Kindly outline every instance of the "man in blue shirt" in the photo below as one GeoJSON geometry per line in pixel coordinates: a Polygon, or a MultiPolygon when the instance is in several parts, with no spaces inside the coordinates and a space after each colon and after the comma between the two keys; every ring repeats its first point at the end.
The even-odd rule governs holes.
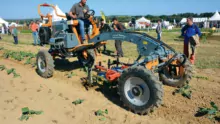
{"type": "Polygon", "coordinates": [[[193,18],[192,17],[188,17],[190,18],[187,18],[187,25],[182,28],[181,33],[182,31],[182,36],[184,36],[184,53],[188,58],[189,56],[189,43],[190,43],[192,51],[192,53],[190,57],[190,61],[193,65],[194,64],[195,58],[195,51],[196,45],[193,41],[192,43],[193,39],[193,36],[197,34],[199,35],[197,36],[201,36],[201,32],[197,25],[196,26],[193,22],[193,18]]]}

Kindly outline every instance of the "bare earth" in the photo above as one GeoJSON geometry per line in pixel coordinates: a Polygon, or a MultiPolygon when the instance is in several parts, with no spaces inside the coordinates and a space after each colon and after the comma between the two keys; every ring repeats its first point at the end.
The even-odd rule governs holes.
{"type": "MultiPolygon", "coordinates": [[[[193,95],[191,100],[185,98],[179,95],[173,96],[172,93],[175,89],[170,87],[164,86],[165,93],[164,96],[164,105],[155,110],[152,114],[144,116],[137,115],[123,108],[116,93],[117,92],[104,90],[97,87],[91,88],[87,91],[83,86],[80,80],[80,78],[87,75],[77,67],[77,63],[72,60],[65,62],[67,66],[64,66],[62,61],[58,63],[54,76],[49,79],[43,79],[37,74],[35,69],[18,62],[11,60],[0,58],[0,65],[4,65],[8,68],[15,68],[17,72],[22,76],[18,78],[13,78],[12,75],[7,75],[5,71],[0,71],[0,120],[1,124],[62,124],[95,124],[99,123],[108,124],[179,124],[205,124],[214,123],[205,117],[198,118],[194,116],[199,107],[209,107],[209,102],[211,101],[215,102],[220,107],[220,69],[210,69],[196,70],[196,75],[205,76],[209,78],[208,80],[196,79],[194,78],[190,83],[193,90],[193,95]],[[27,121],[23,122],[17,119],[21,116],[21,108],[28,107],[34,110],[44,110],[43,114],[32,117],[27,121]],[[95,116],[94,112],[100,109],[103,110],[108,109],[109,113],[106,117],[107,118],[104,122],[99,120],[100,117],[95,116]],[[64,75],[72,69],[76,69],[74,71],[77,75],[70,79],[69,79],[64,75]],[[72,104],[72,101],[80,98],[86,100],[81,104],[76,106],[72,104]]],[[[28,45],[21,45],[15,46],[9,43],[0,42],[0,46],[12,50],[19,50],[36,52],[41,48],[28,45]]],[[[107,60],[106,56],[102,57],[107,60]]]]}

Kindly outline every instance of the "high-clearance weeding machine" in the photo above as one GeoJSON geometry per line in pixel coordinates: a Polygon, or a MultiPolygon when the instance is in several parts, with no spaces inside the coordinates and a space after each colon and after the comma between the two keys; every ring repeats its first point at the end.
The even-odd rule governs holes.
{"type": "Polygon", "coordinates": [[[107,80],[117,82],[118,89],[118,93],[124,105],[134,112],[140,114],[145,114],[162,104],[163,93],[163,89],[161,81],[165,84],[176,87],[181,87],[188,83],[192,76],[192,67],[185,55],[178,53],[172,48],[164,43],[144,33],[132,32],[128,31],[116,32],[115,31],[99,33],[94,16],[95,12],[91,10],[84,15],[90,22],[93,28],[92,35],[86,34],[88,42],[83,44],[77,31],[78,21],[72,19],[67,15],[59,15],[56,11],[56,15],[68,19],[66,20],[52,22],[50,15],[45,16],[41,14],[40,7],[52,7],[56,10],[55,6],[47,4],[39,5],[39,13],[42,18],[48,18],[49,21],[40,28],[39,35],[42,43],[48,44],[51,46],[48,51],[40,50],[37,56],[37,68],[39,75],[45,78],[53,77],[54,65],[54,58],[58,56],[65,59],[67,57],[77,57],[80,63],[84,66],[88,67],[88,83],[93,84],[91,72],[95,62],[94,49],[106,43],[102,41],[117,40],[127,41],[137,45],[139,56],[133,64],[128,64],[120,62],[119,59],[112,62],[108,61],[108,68],[103,67],[101,64],[95,66],[95,68],[103,72],[107,80]],[[159,75],[160,79],[155,76],[157,72],[159,75]],[[117,65],[114,67],[111,65],[117,65]]]}

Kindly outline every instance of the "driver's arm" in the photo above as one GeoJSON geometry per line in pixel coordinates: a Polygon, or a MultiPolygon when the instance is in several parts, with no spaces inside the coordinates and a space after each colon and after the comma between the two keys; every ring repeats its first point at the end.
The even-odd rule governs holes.
{"type": "Polygon", "coordinates": [[[71,12],[69,12],[69,16],[75,19],[77,18],[76,14],[74,12],[74,14],[71,12]]]}

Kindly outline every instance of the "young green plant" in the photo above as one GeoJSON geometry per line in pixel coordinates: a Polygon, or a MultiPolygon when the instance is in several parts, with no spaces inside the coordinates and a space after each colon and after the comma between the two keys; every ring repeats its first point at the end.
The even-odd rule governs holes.
{"type": "Polygon", "coordinates": [[[220,111],[218,107],[214,102],[210,102],[211,108],[202,108],[200,107],[197,112],[195,116],[198,117],[205,116],[206,114],[208,118],[213,121],[216,120],[220,122],[220,111]]]}
{"type": "Polygon", "coordinates": [[[39,111],[29,110],[29,108],[27,107],[23,108],[22,109],[22,116],[18,119],[21,121],[26,120],[26,121],[31,117],[34,115],[39,115],[43,113],[43,111],[39,111]]]}
{"type": "Polygon", "coordinates": [[[192,93],[191,87],[187,84],[187,85],[184,86],[184,87],[177,89],[173,92],[173,95],[177,95],[175,94],[178,93],[182,95],[182,96],[187,98],[190,99],[191,99],[192,93]]]}

